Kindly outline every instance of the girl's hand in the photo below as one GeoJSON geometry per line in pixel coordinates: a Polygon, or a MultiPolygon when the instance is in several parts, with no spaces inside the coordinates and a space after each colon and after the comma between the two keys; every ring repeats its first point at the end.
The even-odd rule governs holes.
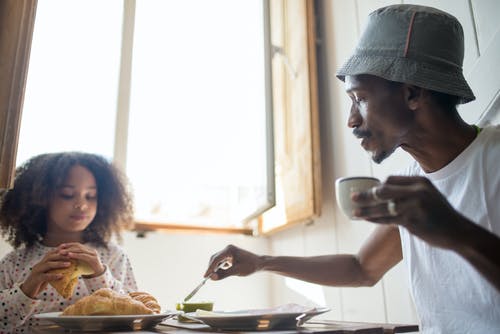
{"type": "Polygon", "coordinates": [[[85,262],[93,269],[94,273],[91,277],[96,277],[102,275],[106,269],[106,268],[102,263],[99,256],[97,251],[93,248],[89,247],[77,242],[70,243],[65,243],[60,245],[57,249],[58,253],[69,258],[74,259],[80,260],[85,262]]]}
{"type": "Polygon", "coordinates": [[[56,250],[54,250],[47,253],[42,260],[33,267],[30,274],[22,284],[20,287],[24,294],[30,298],[35,299],[37,295],[45,289],[49,281],[59,280],[64,276],[61,274],[50,274],[48,272],[54,269],[64,268],[70,266],[69,258],[61,254],[56,250]]]}

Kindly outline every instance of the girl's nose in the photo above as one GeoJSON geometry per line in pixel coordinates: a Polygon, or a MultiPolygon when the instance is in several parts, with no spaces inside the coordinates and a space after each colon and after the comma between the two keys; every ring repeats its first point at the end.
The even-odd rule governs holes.
{"type": "Polygon", "coordinates": [[[74,209],[81,210],[83,211],[84,210],[87,208],[87,204],[85,202],[81,201],[80,201],[76,203],[75,202],[74,209]]]}

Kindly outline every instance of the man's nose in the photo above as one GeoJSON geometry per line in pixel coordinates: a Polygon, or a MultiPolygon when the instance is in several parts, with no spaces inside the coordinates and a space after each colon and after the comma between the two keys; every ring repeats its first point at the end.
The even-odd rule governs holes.
{"type": "Polygon", "coordinates": [[[363,121],[362,117],[357,106],[353,103],[351,107],[351,108],[348,119],[347,124],[349,128],[355,128],[359,127],[362,123],[363,121]]]}

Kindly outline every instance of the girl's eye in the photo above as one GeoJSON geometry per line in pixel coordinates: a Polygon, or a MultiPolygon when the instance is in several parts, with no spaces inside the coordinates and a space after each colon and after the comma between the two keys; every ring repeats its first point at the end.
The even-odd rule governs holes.
{"type": "Polygon", "coordinates": [[[59,196],[64,199],[72,199],[73,197],[73,195],[64,194],[60,194],[59,196]]]}
{"type": "Polygon", "coordinates": [[[97,199],[97,195],[87,195],[86,198],[88,200],[95,200],[97,199]]]}

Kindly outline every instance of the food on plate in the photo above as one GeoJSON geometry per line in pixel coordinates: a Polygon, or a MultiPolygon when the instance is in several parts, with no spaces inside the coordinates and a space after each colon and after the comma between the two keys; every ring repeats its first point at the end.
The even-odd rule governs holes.
{"type": "Polygon", "coordinates": [[[176,304],[176,310],[184,311],[186,313],[190,312],[194,312],[199,309],[210,311],[213,309],[213,302],[203,301],[199,301],[201,302],[181,302],[176,304]]]}
{"type": "MultiPolygon", "coordinates": [[[[176,304],[176,310],[183,311],[184,313],[195,312],[198,310],[201,310],[212,311],[214,303],[212,302],[205,301],[201,301],[199,302],[180,302],[176,304]]],[[[178,320],[182,322],[193,322],[193,320],[191,320],[179,314],[178,319],[178,320]]]]}
{"type": "Polygon", "coordinates": [[[75,315],[129,315],[150,314],[159,313],[160,307],[155,298],[148,298],[150,295],[144,292],[140,292],[135,298],[128,294],[122,294],[107,288],[101,288],[92,294],[81,299],[72,305],[68,306],[62,313],[62,316],[75,315]],[[139,299],[147,300],[146,303],[139,299]]]}
{"type": "Polygon", "coordinates": [[[129,294],[132,298],[141,302],[155,313],[160,313],[161,309],[161,308],[157,300],[150,294],[146,292],[130,292],[129,294]]]}
{"type": "Polygon", "coordinates": [[[55,289],[60,295],[67,299],[72,296],[74,289],[77,284],[79,276],[84,275],[89,275],[94,274],[94,270],[85,262],[72,259],[68,261],[71,263],[69,267],[56,269],[47,272],[53,274],[63,274],[64,276],[60,279],[49,282],[55,289]]]}

